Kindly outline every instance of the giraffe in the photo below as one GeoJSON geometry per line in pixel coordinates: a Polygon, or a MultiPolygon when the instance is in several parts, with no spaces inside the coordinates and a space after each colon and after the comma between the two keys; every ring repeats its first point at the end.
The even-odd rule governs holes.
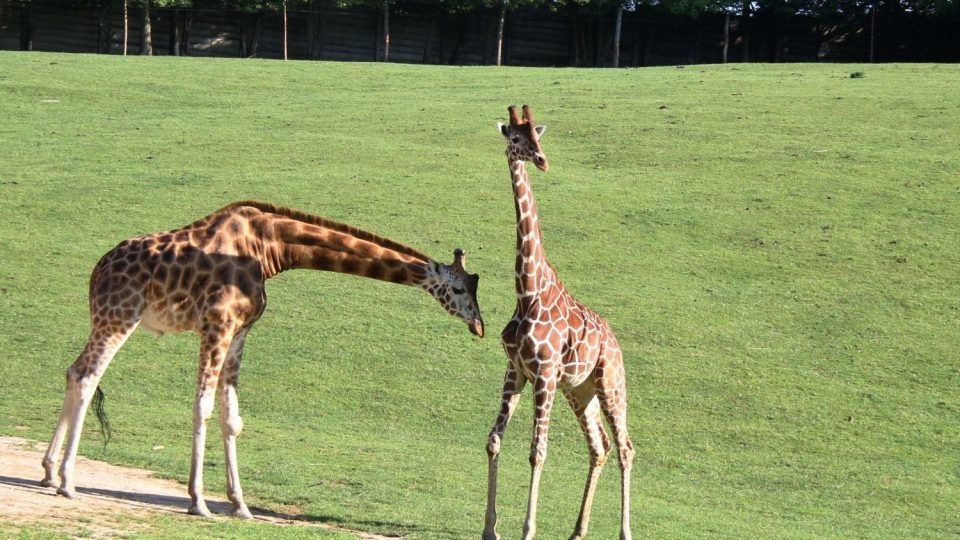
{"type": "Polygon", "coordinates": [[[252,517],[243,499],[237,464],[236,439],[244,426],[238,410],[237,384],[245,337],[266,308],[265,280],[291,269],[311,269],[345,273],[421,288],[438,300],[446,311],[466,322],[470,331],[481,338],[485,330],[476,298],[479,276],[466,272],[464,251],[456,249],[452,265],[442,264],[414,249],[366,231],[297,210],[254,201],[235,202],[188,226],[167,232],[155,233],[126,240],[102,257],[91,275],[89,297],[92,331],[85,348],[66,374],[67,382],[62,412],[42,463],[46,473],[41,485],[54,488],[54,472],[65,436],[68,442],[59,470],[59,495],[75,497],[74,465],[87,406],[100,394],[98,383],[118,349],[138,326],[155,333],[194,331],[200,335],[200,359],[193,416],[193,444],[188,490],[192,502],[188,513],[206,517],[211,516],[203,496],[203,463],[207,422],[212,416],[215,394],[219,392],[219,418],[223,439],[227,479],[227,494],[236,517],[252,517]]]}
{"type": "Polygon", "coordinates": [[[524,105],[522,120],[514,106],[509,107],[510,125],[497,124],[508,143],[506,152],[512,180],[517,220],[516,310],[500,336],[508,359],[500,409],[488,439],[488,494],[483,540],[499,539],[496,529],[496,497],[498,458],[505,429],[517,405],[521,392],[528,381],[533,384],[535,405],[534,426],[530,453],[531,477],[527,511],[522,539],[531,539],[535,533],[539,482],[547,451],[547,438],[551,412],[557,389],[562,392],[575,412],[589,447],[590,463],[579,515],[571,540],[580,539],[586,534],[597,481],[612,445],[601,422],[601,413],[610,424],[617,447],[621,474],[621,540],[631,539],[629,519],[630,475],[634,450],[627,431],[625,375],[621,351],[613,332],[603,318],[574,299],[564,286],[544,254],[540,224],[525,162],[530,161],[544,173],[550,165],[539,143],[546,126],[536,126],[528,105],[524,105]]]}

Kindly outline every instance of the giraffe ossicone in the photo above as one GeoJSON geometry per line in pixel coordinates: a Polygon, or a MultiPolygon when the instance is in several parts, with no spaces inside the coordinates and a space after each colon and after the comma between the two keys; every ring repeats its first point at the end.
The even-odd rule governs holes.
{"type": "Polygon", "coordinates": [[[507,141],[506,153],[511,174],[517,220],[516,287],[517,300],[515,312],[501,334],[501,341],[508,358],[500,410],[487,441],[488,465],[487,504],[483,540],[498,540],[496,504],[498,460],[505,429],[517,405],[521,391],[528,382],[534,387],[535,415],[530,455],[531,477],[523,539],[528,540],[536,533],[536,515],[540,477],[547,452],[547,436],[554,399],[558,389],[566,397],[578,419],[590,450],[590,462],[579,515],[571,540],[580,539],[586,534],[598,478],[611,448],[611,443],[601,421],[601,415],[605,417],[613,431],[621,472],[621,540],[631,539],[629,519],[630,477],[634,452],[627,430],[625,373],[620,347],[607,322],[600,316],[574,299],[562,283],[544,253],[540,223],[525,162],[530,161],[541,171],[549,170],[548,160],[539,143],[545,127],[536,125],[529,107],[524,104],[522,118],[514,105],[508,108],[510,120],[508,125],[498,124],[498,129],[507,141]]]}
{"type": "Polygon", "coordinates": [[[228,496],[238,517],[252,517],[241,494],[235,442],[243,427],[238,407],[237,384],[246,334],[263,313],[266,304],[265,281],[288,269],[311,269],[344,273],[421,288],[436,298],[446,311],[464,321],[472,333],[482,338],[485,329],[477,301],[478,276],[466,271],[464,250],[456,250],[452,264],[443,264],[406,245],[351,226],[296,210],[254,201],[243,201],[231,204],[190,225],[172,231],[149,234],[124,241],[101,258],[91,275],[89,296],[92,332],[82,353],[68,370],[63,408],[43,462],[45,486],[55,487],[54,473],[65,438],[67,445],[60,463],[58,493],[67,497],[75,496],[74,469],[85,413],[112,358],[136,328],[142,327],[155,333],[194,331],[200,335],[200,361],[193,420],[194,435],[188,491],[191,497],[190,514],[210,516],[203,494],[202,472],[207,422],[213,414],[215,394],[219,393],[220,426],[223,433],[228,496]]]}

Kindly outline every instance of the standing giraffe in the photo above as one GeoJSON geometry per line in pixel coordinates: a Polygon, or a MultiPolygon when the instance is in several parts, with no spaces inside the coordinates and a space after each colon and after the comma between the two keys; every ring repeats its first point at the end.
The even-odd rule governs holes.
{"type": "Polygon", "coordinates": [[[622,480],[622,499],[621,540],[630,540],[629,514],[630,474],[634,452],[627,430],[625,376],[622,355],[616,338],[604,319],[574,299],[561,282],[544,254],[540,224],[525,162],[531,160],[540,171],[548,171],[548,162],[539,142],[546,126],[536,126],[528,106],[523,107],[523,120],[519,117],[515,107],[510,106],[510,125],[497,124],[508,143],[506,153],[511,173],[517,218],[516,311],[500,336],[508,359],[500,410],[488,439],[488,496],[483,540],[500,539],[496,531],[496,490],[498,457],[505,428],[516,407],[523,388],[528,380],[534,387],[535,415],[530,457],[532,470],[527,512],[522,539],[530,539],[535,535],[538,489],[542,468],[546,457],[549,422],[556,391],[561,390],[574,410],[589,445],[590,464],[580,512],[571,540],[580,539],[586,534],[597,481],[610,449],[610,443],[601,421],[601,410],[611,426],[617,446],[622,480]]]}
{"type": "Polygon", "coordinates": [[[113,356],[138,325],[157,334],[195,330],[200,336],[200,361],[193,417],[193,448],[188,491],[192,501],[189,513],[209,517],[203,494],[202,472],[207,422],[212,415],[215,391],[219,390],[220,423],[223,436],[227,477],[227,493],[237,517],[251,518],[240,488],[235,441],[244,426],[238,412],[237,383],[245,336],[266,308],[265,280],[287,270],[304,268],[345,273],[422,288],[434,297],[451,314],[465,321],[473,334],[483,337],[483,323],[476,299],[478,275],[466,273],[464,252],[457,249],[453,265],[440,264],[419,251],[366,231],[292,209],[251,201],[236,202],[190,225],[170,232],[149,234],[122,242],[99,261],[91,275],[89,300],[93,332],[80,356],[67,371],[67,384],[62,412],[43,462],[45,473],[42,485],[54,487],[53,475],[64,438],[69,437],[60,470],[59,494],[74,498],[74,465],[86,411],[113,356]]]}

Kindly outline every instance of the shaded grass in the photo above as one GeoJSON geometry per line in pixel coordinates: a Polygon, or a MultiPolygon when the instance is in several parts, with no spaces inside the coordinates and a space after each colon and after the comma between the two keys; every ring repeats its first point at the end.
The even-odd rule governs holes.
{"type": "MultiPolygon", "coordinates": [[[[418,291],[346,276],[304,272],[282,275],[267,286],[271,305],[248,339],[239,400],[246,427],[238,449],[245,491],[257,506],[300,508],[305,515],[355,528],[427,538],[475,537],[482,526],[487,433],[496,413],[505,359],[495,336],[512,312],[514,217],[502,140],[493,129],[508,104],[530,103],[548,129],[542,144],[552,163],[549,174],[532,173],[550,258],[575,296],[609,318],[626,353],[636,459],[633,515],[637,537],[934,538],[960,535],[958,318],[960,119],[957,66],[741,65],[631,70],[517,69],[50,55],[0,53],[0,192],[5,203],[0,232],[0,432],[47,440],[62,399],[62,374],[87,339],[86,289],[89,272],[100,255],[127,236],[184,225],[232,200],[258,198],[311,211],[394,237],[445,261],[461,245],[481,279],[480,298],[491,337],[479,341],[418,291]]],[[[187,479],[197,343],[192,335],[153,338],[137,332],[120,353],[103,380],[115,432],[110,447],[101,450],[91,422],[80,451],[93,457],[143,466],[179,480],[187,479]]],[[[565,406],[556,409],[541,494],[540,537],[565,538],[575,521],[587,458],[578,426],[565,406]]],[[[509,429],[501,461],[501,534],[514,537],[521,529],[527,487],[530,402],[526,397],[509,429]]],[[[616,537],[619,471],[612,464],[600,480],[591,538],[616,537]]],[[[223,463],[216,435],[211,435],[206,478],[209,491],[223,491],[223,463]]],[[[229,536],[302,534],[240,525],[229,536]]]]}

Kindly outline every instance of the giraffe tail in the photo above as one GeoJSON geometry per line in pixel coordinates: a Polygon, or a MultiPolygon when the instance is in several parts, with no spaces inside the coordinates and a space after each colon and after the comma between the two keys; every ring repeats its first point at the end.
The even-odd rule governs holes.
{"type": "Polygon", "coordinates": [[[105,395],[99,386],[98,386],[93,397],[92,404],[94,411],[100,424],[102,434],[104,442],[104,447],[106,447],[111,437],[111,427],[104,408],[104,403],[105,395]]]}

